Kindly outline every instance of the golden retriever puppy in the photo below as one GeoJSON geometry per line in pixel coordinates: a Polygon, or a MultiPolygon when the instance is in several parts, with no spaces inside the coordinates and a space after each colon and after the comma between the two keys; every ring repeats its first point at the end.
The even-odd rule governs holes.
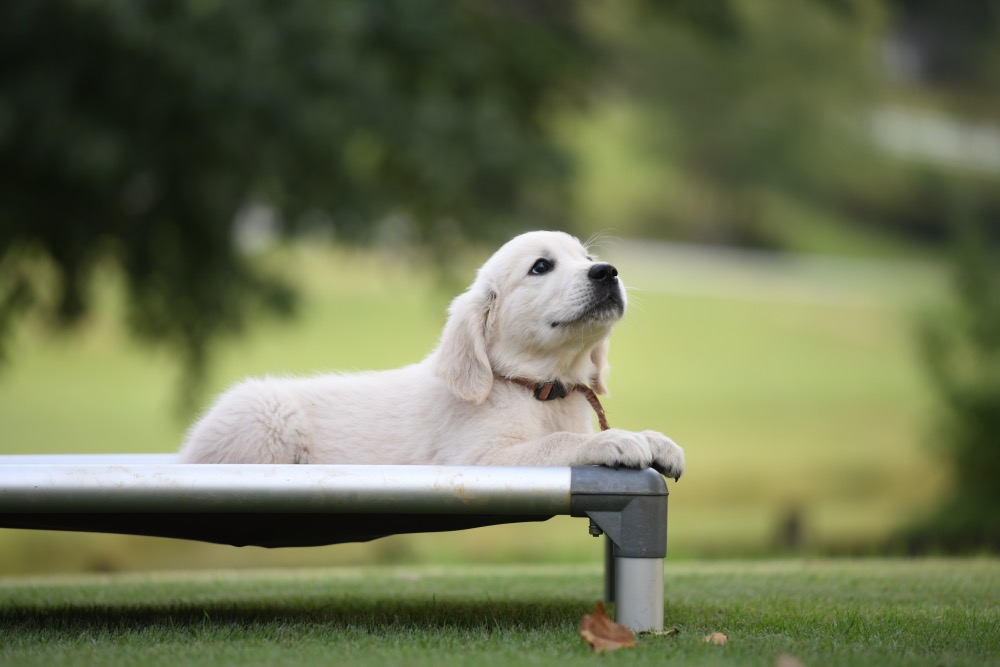
{"type": "Polygon", "coordinates": [[[226,392],[191,429],[180,453],[181,462],[234,463],[395,464],[652,467],[671,478],[679,479],[684,469],[684,451],[664,435],[653,431],[637,432],[608,428],[597,395],[605,393],[609,334],[626,309],[626,295],[615,267],[595,260],[579,241],[565,233],[539,231],[519,235],[504,245],[481,267],[472,285],[451,303],[448,320],[437,348],[422,362],[395,370],[298,378],[249,379],[226,392]],[[592,429],[596,410],[603,429],[592,429]]]}

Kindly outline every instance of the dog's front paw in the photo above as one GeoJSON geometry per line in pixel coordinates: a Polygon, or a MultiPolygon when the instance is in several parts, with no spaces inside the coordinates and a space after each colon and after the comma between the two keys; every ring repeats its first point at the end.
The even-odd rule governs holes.
{"type": "Polygon", "coordinates": [[[648,441],[652,456],[651,466],[665,476],[678,480],[684,472],[685,464],[684,450],[669,438],[658,432],[648,430],[641,433],[648,441]]]}
{"type": "Polygon", "coordinates": [[[597,439],[596,459],[593,463],[615,468],[645,468],[652,467],[662,474],[677,480],[683,474],[685,463],[684,451],[670,439],[657,431],[644,431],[639,433],[617,429],[610,429],[594,435],[597,439]]]}
{"type": "Polygon", "coordinates": [[[592,435],[596,441],[589,448],[588,463],[614,468],[643,468],[650,467],[652,463],[652,455],[647,438],[642,434],[620,429],[611,429],[592,435]]]}

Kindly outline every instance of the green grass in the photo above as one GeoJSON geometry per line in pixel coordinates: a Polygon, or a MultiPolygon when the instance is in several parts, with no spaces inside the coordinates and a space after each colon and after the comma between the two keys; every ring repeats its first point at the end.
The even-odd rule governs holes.
{"type": "MultiPolygon", "coordinates": [[[[893,263],[833,274],[800,266],[638,255],[627,247],[609,243],[598,251],[615,260],[631,290],[629,313],[612,338],[611,396],[604,401],[613,426],[664,431],[687,449],[688,469],[680,483],[671,485],[669,541],[672,555],[690,556],[768,553],[781,519],[792,512],[801,518],[807,550],[865,547],[932,505],[948,478],[927,438],[932,431],[933,406],[911,338],[915,305],[938,297],[939,276],[927,266],[893,263]]],[[[111,317],[95,316],[80,335],[61,339],[25,322],[11,347],[12,363],[0,373],[0,452],[172,451],[179,446],[187,420],[174,417],[175,370],[165,354],[132,344],[111,317]]],[[[283,265],[305,289],[301,317],[290,324],[259,323],[246,338],[220,346],[210,375],[209,396],[246,375],[385,368],[420,360],[435,344],[453,288],[444,289],[427,273],[373,254],[355,255],[333,249],[299,247],[281,250],[269,260],[283,265]]],[[[267,551],[128,537],[0,531],[0,573],[188,567],[242,567],[389,562],[597,562],[601,554],[581,520],[557,519],[546,523],[426,537],[400,537],[364,545],[302,550],[267,551]]],[[[109,311],[115,309],[114,289],[105,287],[109,311]]]]}
{"type": "Polygon", "coordinates": [[[576,633],[576,625],[600,595],[600,569],[594,566],[411,568],[356,568],[267,572],[91,576],[0,581],[0,663],[15,665],[313,665],[549,665],[586,664],[674,665],[773,665],[780,654],[794,655],[806,665],[990,665],[1000,661],[1000,560],[844,561],[789,561],[668,563],[665,576],[666,625],[680,630],[671,636],[640,636],[637,648],[595,657],[576,633]],[[716,630],[729,636],[726,646],[707,646],[701,638],[716,630]]]}

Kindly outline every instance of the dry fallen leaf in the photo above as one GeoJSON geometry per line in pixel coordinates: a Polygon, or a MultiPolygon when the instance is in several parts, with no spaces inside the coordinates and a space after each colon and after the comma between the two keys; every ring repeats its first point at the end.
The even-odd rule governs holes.
{"type": "Polygon", "coordinates": [[[597,602],[593,614],[585,615],[581,621],[579,628],[579,632],[596,653],[618,650],[623,648],[635,646],[635,637],[631,630],[612,621],[607,615],[602,602],[597,602]]]}
{"type": "Polygon", "coordinates": [[[714,645],[725,645],[728,641],[727,635],[721,632],[714,632],[704,637],[704,640],[706,643],[714,645]]]}

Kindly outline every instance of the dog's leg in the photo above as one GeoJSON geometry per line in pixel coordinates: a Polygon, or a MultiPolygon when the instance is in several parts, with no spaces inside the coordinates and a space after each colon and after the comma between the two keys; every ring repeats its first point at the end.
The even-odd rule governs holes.
{"type": "Polygon", "coordinates": [[[579,434],[564,432],[555,433],[536,440],[498,446],[485,453],[477,463],[492,465],[559,466],[600,465],[609,467],[642,468],[652,467],[668,477],[679,479],[684,470],[685,462],[683,449],[665,436],[655,431],[632,432],[619,429],[611,429],[590,434],[579,434]]]}
{"type": "Polygon", "coordinates": [[[180,461],[187,463],[219,463],[278,464],[309,463],[311,444],[309,421],[293,395],[266,381],[254,381],[244,382],[223,395],[212,409],[192,428],[187,441],[180,454],[180,461]]]}

